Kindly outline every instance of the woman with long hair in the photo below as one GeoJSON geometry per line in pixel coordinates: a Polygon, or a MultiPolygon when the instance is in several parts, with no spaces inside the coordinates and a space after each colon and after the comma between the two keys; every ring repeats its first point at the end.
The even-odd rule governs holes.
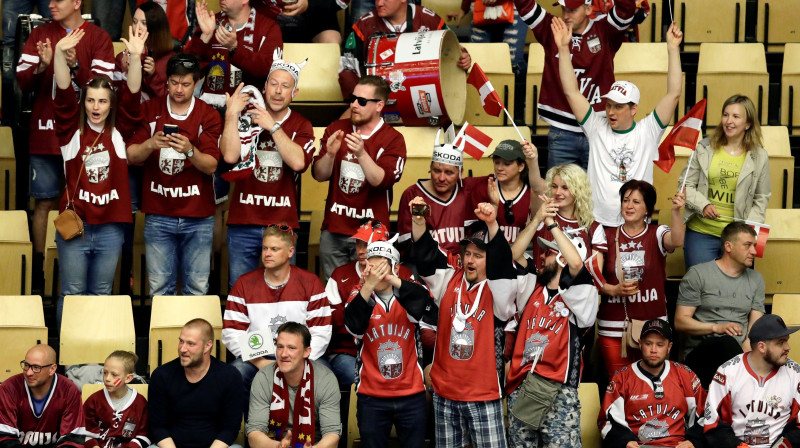
{"type": "Polygon", "coordinates": [[[681,219],[681,209],[685,203],[685,194],[679,193],[672,197],[671,215],[674,225],[671,229],[665,225],[654,226],[649,223],[656,203],[656,191],[650,183],[638,180],[630,180],[620,187],[621,212],[624,223],[618,227],[606,229],[608,251],[604,263],[603,275],[607,283],[601,287],[601,301],[598,313],[598,336],[597,344],[601,350],[609,379],[616,370],[642,357],[639,350],[625,346],[626,356],[622,355],[623,334],[627,323],[633,320],[645,321],[656,318],[667,320],[665,289],[667,254],[682,246],[684,241],[684,227],[681,219]]]}
{"type": "MultiPolygon", "coordinates": [[[[140,33],[145,29],[148,33],[148,37],[145,43],[145,49],[140,57],[142,60],[141,69],[143,73],[142,86],[142,101],[155,97],[166,95],[166,69],[168,60],[174,55],[174,42],[170,32],[168,20],[164,9],[158,4],[152,1],[148,1],[138,6],[134,13],[132,21],[134,33],[140,33]]],[[[128,64],[131,56],[129,51],[125,50],[116,56],[116,79],[124,79],[124,75],[128,70],[128,64]]]]}
{"type": "Polygon", "coordinates": [[[102,295],[111,293],[117,264],[123,241],[123,225],[132,221],[125,136],[130,136],[138,124],[139,94],[141,79],[140,57],[147,35],[146,29],[141,33],[130,32],[130,41],[123,40],[132,56],[126,84],[121,88],[124,107],[118,107],[118,95],[110,79],[104,76],[96,76],[82,89],[80,102],[76,101],[66,55],[70,50],[74,49],[84,35],[84,31],[79,28],[70,32],[56,44],[53,56],[54,77],[57,88],[55,94],[56,133],[64,161],[66,192],[62,197],[61,212],[68,208],[74,211],[83,222],[83,234],[67,240],[57,233],[56,240],[60,264],[61,295],[57,303],[57,319],[60,326],[64,295],[102,295]]]}
{"type": "Polygon", "coordinates": [[[761,131],[754,104],[747,96],[733,95],[724,102],[722,109],[722,118],[710,137],[702,140],[697,145],[691,165],[685,169],[687,202],[683,219],[686,226],[686,243],[684,251],[686,270],[695,265],[713,260],[721,255],[720,235],[724,227],[734,220],[748,220],[761,223],[765,221],[766,210],[771,194],[771,187],[768,154],[763,147],[761,131]]]}

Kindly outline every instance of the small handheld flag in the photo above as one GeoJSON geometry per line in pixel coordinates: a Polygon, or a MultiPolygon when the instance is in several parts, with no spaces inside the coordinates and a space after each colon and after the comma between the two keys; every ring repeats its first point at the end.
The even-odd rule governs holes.
{"type": "Polygon", "coordinates": [[[702,121],[705,113],[706,99],[703,99],[692,107],[688,113],[675,124],[670,133],[658,147],[659,157],[654,163],[665,172],[669,173],[675,161],[675,146],[685,147],[694,150],[698,140],[701,135],[702,121]]]}
{"type": "Polygon", "coordinates": [[[463,151],[478,160],[484,155],[492,141],[492,138],[468,123],[465,122],[455,139],[454,144],[461,147],[463,142],[463,151]],[[462,142],[458,140],[464,140],[462,142]]]}

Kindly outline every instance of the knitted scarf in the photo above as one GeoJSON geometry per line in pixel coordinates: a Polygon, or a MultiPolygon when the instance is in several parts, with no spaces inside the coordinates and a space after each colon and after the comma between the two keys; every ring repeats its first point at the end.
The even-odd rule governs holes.
{"type": "MultiPolygon", "coordinates": [[[[241,112],[239,118],[238,128],[241,145],[241,160],[229,171],[222,174],[221,177],[229,182],[244,179],[250,176],[255,168],[257,163],[256,150],[262,128],[255,123],[248,112],[254,110],[253,105],[248,105],[241,112]]],[[[251,94],[251,104],[257,104],[263,108],[265,107],[265,103],[261,94],[257,88],[248,85],[242,88],[241,92],[251,94]]]]}
{"type": "MultiPolygon", "coordinates": [[[[303,374],[295,399],[292,418],[292,439],[289,447],[296,448],[302,448],[307,441],[314,442],[315,426],[314,411],[315,407],[314,398],[314,374],[312,365],[309,360],[305,360],[303,374]]],[[[268,436],[274,440],[281,440],[285,435],[289,425],[290,406],[288,405],[289,397],[289,389],[284,376],[276,363],[274,368],[273,389],[273,397],[270,407],[268,430],[268,436]]]]}

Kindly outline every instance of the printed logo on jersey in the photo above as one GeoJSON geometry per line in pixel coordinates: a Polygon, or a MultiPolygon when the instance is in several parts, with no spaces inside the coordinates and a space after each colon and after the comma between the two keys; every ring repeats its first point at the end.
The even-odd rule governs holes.
{"type": "Polygon", "coordinates": [[[642,400],[646,400],[649,396],[649,394],[635,394],[637,395],[632,395],[629,400],[632,401],[642,400]]]}
{"type": "MultiPolygon", "coordinates": [[[[358,194],[365,181],[365,175],[360,165],[356,163],[345,160],[341,161],[340,175],[338,183],[340,190],[346,194],[358,194]]],[[[345,157],[349,160],[353,160],[356,158],[352,153],[348,153],[345,157]]]]}
{"type": "Polygon", "coordinates": [[[724,386],[726,383],[726,376],[720,372],[719,371],[714,374],[713,381],[714,381],[724,386]]]}
{"type": "Polygon", "coordinates": [[[185,154],[180,153],[170,147],[160,149],[159,167],[164,174],[171,175],[177,175],[183,171],[186,157],[185,154]]]}
{"type": "Polygon", "coordinates": [[[549,343],[549,339],[548,337],[537,332],[528,337],[528,338],[525,342],[521,366],[533,363],[537,359],[541,357],[545,349],[549,343]]]}
{"type": "Polygon", "coordinates": [[[587,38],[587,43],[589,51],[594,54],[599,53],[602,49],[602,44],[599,38],[596,34],[590,34],[587,38]]]}
{"type": "Polygon", "coordinates": [[[450,349],[450,354],[453,359],[460,360],[469,360],[472,356],[474,352],[474,331],[470,322],[467,322],[463,331],[458,332],[453,328],[451,328],[450,349]]]}
{"type": "Polygon", "coordinates": [[[131,417],[124,423],[121,435],[126,438],[131,438],[133,435],[136,427],[136,423],[135,419],[131,417]]]}
{"type": "Polygon", "coordinates": [[[386,379],[394,379],[400,377],[403,371],[403,353],[399,343],[390,340],[385,343],[380,344],[377,353],[377,357],[380,371],[382,376],[386,379]]]}
{"type": "Polygon", "coordinates": [[[287,317],[280,315],[275,317],[270,320],[269,327],[273,337],[273,341],[276,342],[277,338],[278,329],[283,323],[287,322],[287,317]]]}
{"type": "Polygon", "coordinates": [[[618,171],[611,174],[611,181],[623,183],[627,181],[629,176],[627,172],[628,168],[632,165],[633,161],[634,152],[633,148],[627,148],[626,146],[622,146],[621,148],[609,150],[609,154],[617,167],[618,167],[618,171]]]}
{"type": "Polygon", "coordinates": [[[19,440],[22,445],[27,446],[41,446],[54,445],[58,438],[58,434],[55,432],[46,432],[30,431],[28,432],[20,432],[19,440]]]}
{"type": "Polygon", "coordinates": [[[638,435],[639,439],[644,442],[661,439],[669,436],[669,426],[666,421],[664,421],[654,418],[646,422],[639,428],[638,435]]]}
{"type": "Polygon", "coordinates": [[[104,145],[101,143],[91,149],[87,147],[87,151],[99,151],[90,153],[86,158],[85,163],[85,169],[89,183],[99,183],[108,179],[109,174],[110,156],[109,152],[105,150],[104,145]]]}
{"type": "Polygon", "coordinates": [[[614,381],[610,381],[607,386],[606,392],[609,393],[614,393],[616,389],[616,385],[614,381]]]}
{"type": "Polygon", "coordinates": [[[753,419],[748,419],[744,431],[743,441],[749,445],[769,444],[769,426],[765,419],[757,418],[753,419]]]}
{"type": "Polygon", "coordinates": [[[283,160],[278,151],[274,150],[274,142],[270,139],[269,142],[261,142],[259,145],[260,149],[256,151],[258,166],[254,171],[254,175],[259,181],[267,183],[272,182],[276,182],[281,179],[282,173],[283,160]],[[272,150],[263,150],[266,148],[272,148],[272,150]]]}

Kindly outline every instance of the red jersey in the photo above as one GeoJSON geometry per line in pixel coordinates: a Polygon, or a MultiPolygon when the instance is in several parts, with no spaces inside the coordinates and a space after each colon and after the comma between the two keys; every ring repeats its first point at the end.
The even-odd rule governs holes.
{"type": "MultiPolygon", "coordinates": [[[[635,10],[635,0],[619,0],[607,15],[590,20],[582,34],[573,34],[570,49],[573,65],[581,92],[597,112],[604,112],[604,105],[601,96],[607,93],[614,80],[614,57],[625,38],[624,33],[631,23],[635,10]]],[[[560,81],[557,56],[558,49],[551,30],[551,23],[554,16],[537,4],[536,0],[515,0],[515,5],[521,17],[532,31],[537,41],[544,47],[545,59],[541,93],[538,104],[539,118],[555,127],[578,133],[582,132],[564,94],[560,81]]]]}
{"type": "MultiPolygon", "coordinates": [[[[324,219],[321,228],[335,234],[353,235],[364,219],[376,219],[383,223],[390,223],[390,208],[392,201],[392,187],[402,177],[406,156],[406,147],[403,135],[381,119],[371,135],[362,136],[366,152],[378,166],[384,170],[384,176],[379,185],[373,186],[369,184],[357,158],[344,143],[336,154],[329,184],[324,219]]],[[[321,150],[314,160],[319,160],[327,154],[327,141],[330,135],[339,130],[347,134],[355,132],[355,127],[348,119],[336,121],[327,127],[321,140],[321,150]]]]}
{"type": "MultiPolygon", "coordinates": [[[[285,164],[268,130],[264,130],[258,135],[256,155],[256,165],[251,176],[235,182],[234,193],[231,198],[228,225],[240,224],[265,226],[274,223],[284,222],[296,229],[300,228],[297,213],[297,193],[300,174],[310,165],[315,151],[313,129],[311,123],[299,114],[290,110],[280,123],[284,132],[304,150],[305,162],[303,170],[295,172],[285,164]]],[[[241,157],[247,157],[247,147],[242,147],[241,157]]]]}
{"type": "MultiPolygon", "coordinates": [[[[218,109],[225,106],[225,93],[232,94],[240,83],[263,88],[273,61],[274,49],[283,47],[282,34],[276,21],[251,7],[247,23],[236,28],[237,46],[232,53],[212,36],[207,44],[201,40],[202,29],[198,26],[194,34],[184,47],[184,52],[197,55],[200,61],[207,64],[201,98],[218,109]]],[[[216,14],[216,26],[224,26],[230,23],[225,11],[216,14]]]]}
{"type": "MultiPolygon", "coordinates": [[[[681,364],[667,360],[659,377],[663,388],[663,398],[656,398],[653,376],[641,368],[638,362],[622,368],[616,373],[607,387],[598,421],[602,436],[608,446],[623,446],[630,441],[636,441],[639,445],[673,447],[685,440],[693,440],[686,428],[696,428],[697,439],[702,439],[703,413],[706,395],[697,376],[687,367],[681,364]]],[[[695,439],[694,446],[703,446],[695,439]]]]}
{"type": "MultiPolygon", "coordinates": [[[[502,193],[499,182],[495,180],[500,198],[497,213],[497,221],[507,241],[511,244],[516,240],[518,234],[525,226],[530,215],[530,197],[531,191],[528,185],[523,183],[523,187],[516,197],[512,198],[505,198],[502,193]],[[505,211],[508,207],[512,211],[509,215],[505,211]],[[513,222],[508,222],[507,218],[513,218],[513,222]]],[[[470,178],[470,193],[471,200],[468,208],[470,217],[469,222],[473,222],[477,220],[474,211],[479,203],[484,202],[490,202],[488,191],[487,183],[489,176],[482,176],[480,177],[470,178]]]]}
{"type": "MultiPolygon", "coordinates": [[[[30,127],[30,154],[60,155],[55,129],[54,100],[56,86],[53,76],[53,64],[48,65],[43,73],[35,74],[40,60],[36,46],[36,42],[45,42],[49,38],[51,48],[55,49],[56,43],[66,36],[66,30],[57,22],[51,22],[34,28],[24,46],[17,65],[16,74],[20,89],[24,92],[33,92],[34,96],[30,127]]],[[[72,73],[73,87],[77,93],[95,76],[102,75],[112,79],[114,67],[114,58],[113,45],[107,32],[86,20],[81,27],[86,34],[76,47],[76,56],[78,63],[78,69],[72,73]]]]}
{"type": "Polygon", "coordinates": [[[33,398],[22,373],[9,378],[0,385],[0,445],[17,441],[24,447],[65,448],[82,448],[85,439],[84,420],[80,391],[69,379],[57,373],[52,378],[53,383],[41,414],[37,415],[34,411],[33,398]]]}
{"type": "MultiPolygon", "coordinates": [[[[567,219],[557,213],[554,219],[562,231],[572,237],[578,236],[582,239],[587,250],[587,258],[591,256],[594,251],[600,252],[604,254],[608,251],[608,246],[604,227],[596,221],[591,224],[588,231],[583,227],[580,226],[577,220],[567,219]]],[[[538,236],[550,242],[554,239],[551,233],[542,222],[537,228],[533,238],[534,243],[538,236]]],[[[540,268],[540,255],[543,249],[535,242],[532,246],[532,254],[538,268],[540,268]]]]}
{"type": "Polygon", "coordinates": [[[460,242],[464,237],[466,218],[473,215],[469,205],[468,195],[463,188],[457,185],[447,200],[443,201],[439,199],[432,193],[427,191],[420,180],[415,184],[408,187],[401,196],[397,222],[400,243],[411,239],[411,215],[408,205],[411,200],[418,196],[423,198],[430,209],[430,214],[425,217],[427,229],[433,238],[443,249],[456,254],[460,251],[460,242]]]}
{"type": "MultiPolygon", "coordinates": [[[[212,177],[196,169],[186,155],[168,147],[154,150],[144,163],[144,170],[142,200],[142,213],[169,216],[199,218],[211,216],[215,213],[215,198],[213,190],[212,177]]],[[[138,129],[130,144],[140,144],[159,131],[168,123],[177,125],[181,134],[188,137],[197,151],[207,154],[219,160],[220,154],[218,143],[221,133],[221,121],[217,111],[201,100],[193,97],[187,115],[176,115],[171,112],[168,97],[159,97],[148,101],[143,104],[144,121],[147,125],[138,129]]]]}
{"type": "Polygon", "coordinates": [[[130,389],[132,393],[128,400],[122,404],[122,408],[118,412],[113,408],[108,391],[104,387],[90,396],[84,404],[84,409],[86,421],[86,431],[92,434],[85,444],[85,448],[99,447],[108,448],[147,448],[152,444],[148,438],[147,417],[147,400],[134,389],[130,389]]]}
{"type": "MultiPolygon", "coordinates": [[[[139,95],[132,95],[124,85],[120,90],[121,101],[129,106],[118,108],[116,127],[104,132],[98,138],[98,132],[87,121],[82,135],[79,129],[81,104],[76,103],[73,89],[56,89],[56,96],[54,102],[54,115],[56,119],[56,133],[64,162],[68,195],[74,198],[74,209],[78,215],[89,224],[95,225],[116,222],[132,223],[132,214],[126,148],[126,144],[122,136],[131,134],[136,125],[136,120],[140,120],[139,95]]],[[[60,209],[63,213],[67,203],[67,195],[62,195],[60,209]]]]}
{"type": "Polygon", "coordinates": [[[331,337],[331,314],[328,300],[321,282],[317,276],[307,271],[292,265],[288,282],[282,287],[274,288],[266,283],[264,269],[258,269],[243,275],[238,279],[229,293],[223,318],[222,342],[235,356],[240,357],[239,339],[244,333],[269,327],[274,338],[277,338],[277,329],[283,323],[289,321],[305,324],[311,334],[311,359],[316,360],[325,353],[331,337]]]}
{"type": "MultiPolygon", "coordinates": [[[[629,318],[643,320],[659,318],[667,320],[666,303],[664,284],[666,280],[666,261],[667,251],[664,245],[664,237],[671,228],[663,225],[657,227],[648,224],[640,234],[630,237],[620,225],[619,230],[619,250],[622,268],[629,267],[639,270],[639,291],[636,295],[627,297],[617,297],[601,296],[598,318],[599,336],[621,337],[625,318],[625,307],[629,318]],[[623,308],[622,299],[628,300],[623,308]]],[[[606,232],[609,248],[604,260],[603,275],[609,284],[618,284],[620,280],[617,275],[616,263],[617,259],[615,237],[617,228],[606,228],[606,232]]]]}

